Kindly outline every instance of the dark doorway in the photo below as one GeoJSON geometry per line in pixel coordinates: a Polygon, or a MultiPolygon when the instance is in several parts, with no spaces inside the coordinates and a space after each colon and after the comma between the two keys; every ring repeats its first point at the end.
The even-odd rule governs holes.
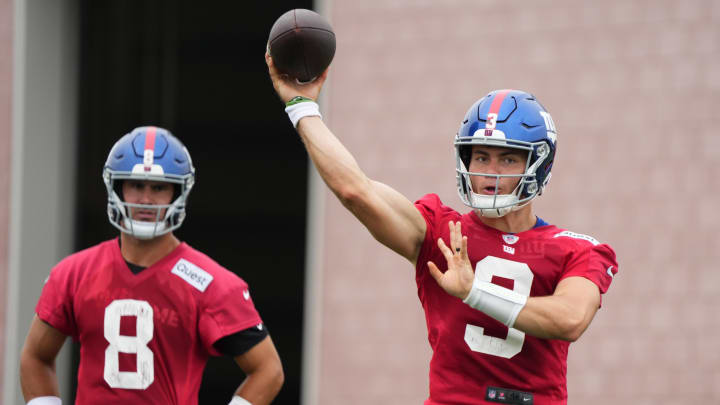
{"type": "MultiPolygon", "coordinates": [[[[197,2],[186,0],[82,0],[81,5],[80,124],[77,180],[78,198],[76,249],[81,249],[116,236],[118,232],[108,223],[105,211],[106,197],[101,177],[102,166],[114,141],[134,127],[152,124],[170,129],[189,149],[198,173],[188,208],[188,217],[176,235],[245,279],[252,288],[254,302],[269,329],[284,364],[286,382],[274,404],[299,404],[303,306],[307,155],[272,90],[262,55],[273,20],[291,8],[312,8],[312,1],[213,1],[197,2]]],[[[205,370],[199,404],[226,404],[244,375],[230,358],[212,358],[205,370]]]]}

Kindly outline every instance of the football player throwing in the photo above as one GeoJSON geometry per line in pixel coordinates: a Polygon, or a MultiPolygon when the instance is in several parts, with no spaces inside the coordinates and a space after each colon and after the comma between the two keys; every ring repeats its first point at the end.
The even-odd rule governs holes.
{"type": "Polygon", "coordinates": [[[430,368],[430,390],[425,405],[494,403],[548,405],[567,404],[566,363],[569,344],[579,338],[590,324],[618,268],[613,249],[591,237],[559,228],[534,215],[532,201],[543,193],[549,181],[556,151],[557,133],[551,116],[532,94],[515,90],[495,90],[471,105],[455,137],[457,188],[461,201],[472,209],[464,215],[445,205],[436,194],[428,194],[413,203],[391,187],[368,178],[347,149],[322,121],[316,101],[328,71],[313,82],[300,86],[277,72],[270,56],[265,55],[271,80],[321,177],[345,207],[355,215],[376,239],[414,264],[419,298],[427,320],[429,342],[433,352],[430,368]]]}

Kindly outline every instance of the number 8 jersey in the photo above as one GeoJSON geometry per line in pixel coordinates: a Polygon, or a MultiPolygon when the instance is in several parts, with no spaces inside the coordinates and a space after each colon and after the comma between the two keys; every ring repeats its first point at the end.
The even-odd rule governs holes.
{"type": "Polygon", "coordinates": [[[260,324],[261,320],[250,298],[247,284],[233,273],[223,268],[207,256],[182,243],[163,259],[136,274],[131,272],[121,254],[118,239],[113,239],[67,257],[52,269],[35,310],[39,318],[80,343],[80,358],[76,404],[196,404],[203,371],[209,355],[220,355],[212,345],[220,338],[260,324]]]}
{"type": "Polygon", "coordinates": [[[530,297],[552,295],[558,283],[564,278],[576,276],[587,278],[598,286],[600,293],[606,292],[617,270],[615,254],[608,245],[601,244],[591,237],[563,230],[551,225],[544,225],[516,234],[508,234],[484,225],[473,211],[464,215],[442,204],[437,195],[428,194],[414,204],[426,220],[427,232],[417,261],[416,276],[418,294],[425,313],[429,340],[433,353],[430,365],[430,395],[425,405],[454,404],[492,404],[485,398],[494,396],[496,392],[492,387],[533,393],[533,405],[563,404],[567,403],[566,374],[569,342],[537,338],[507,327],[445,292],[430,275],[426,262],[431,261],[446,269],[445,258],[437,247],[437,239],[442,238],[450,246],[448,221],[461,221],[463,235],[468,237],[468,254],[477,276],[530,297]]]}

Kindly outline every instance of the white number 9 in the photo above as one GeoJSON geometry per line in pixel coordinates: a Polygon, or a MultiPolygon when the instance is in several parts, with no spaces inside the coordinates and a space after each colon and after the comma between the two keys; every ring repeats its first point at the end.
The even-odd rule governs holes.
{"type": "MultiPolygon", "coordinates": [[[[477,262],[475,270],[475,277],[487,282],[491,282],[493,275],[514,280],[513,292],[529,296],[534,275],[527,264],[492,256],[488,256],[477,262]]],[[[510,358],[520,352],[524,343],[525,333],[509,327],[507,337],[503,339],[485,335],[484,328],[466,323],[466,329],[464,339],[469,348],[474,351],[506,358],[510,358]]]]}

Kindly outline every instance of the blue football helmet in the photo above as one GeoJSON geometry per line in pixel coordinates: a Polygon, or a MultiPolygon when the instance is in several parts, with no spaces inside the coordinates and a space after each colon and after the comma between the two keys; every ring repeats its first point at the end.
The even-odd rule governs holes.
{"type": "Polygon", "coordinates": [[[463,203],[479,211],[482,215],[497,218],[522,207],[543,192],[551,177],[551,170],[556,150],[557,132],[551,116],[532,94],[515,90],[495,90],[474,103],[467,112],[454,141],[456,156],[456,176],[459,195],[463,203]],[[524,173],[515,175],[480,173],[472,173],[468,171],[473,145],[496,146],[519,149],[527,152],[527,161],[524,173]],[[499,195],[486,195],[475,193],[471,185],[471,176],[495,177],[497,186],[501,177],[516,177],[520,179],[518,184],[511,194],[499,195]]]}
{"type": "Polygon", "coordinates": [[[116,142],[109,154],[103,170],[103,179],[106,186],[108,198],[107,212],[111,224],[123,232],[140,239],[150,239],[168,233],[180,227],[186,215],[185,210],[187,199],[194,183],[195,171],[187,148],[167,130],[159,127],[148,126],[136,128],[116,142]],[[127,179],[156,181],[172,183],[175,189],[173,200],[170,204],[162,205],[134,204],[125,202],[122,197],[121,186],[123,181],[127,179]],[[155,221],[139,221],[132,219],[130,208],[156,211],[155,221]]]}

